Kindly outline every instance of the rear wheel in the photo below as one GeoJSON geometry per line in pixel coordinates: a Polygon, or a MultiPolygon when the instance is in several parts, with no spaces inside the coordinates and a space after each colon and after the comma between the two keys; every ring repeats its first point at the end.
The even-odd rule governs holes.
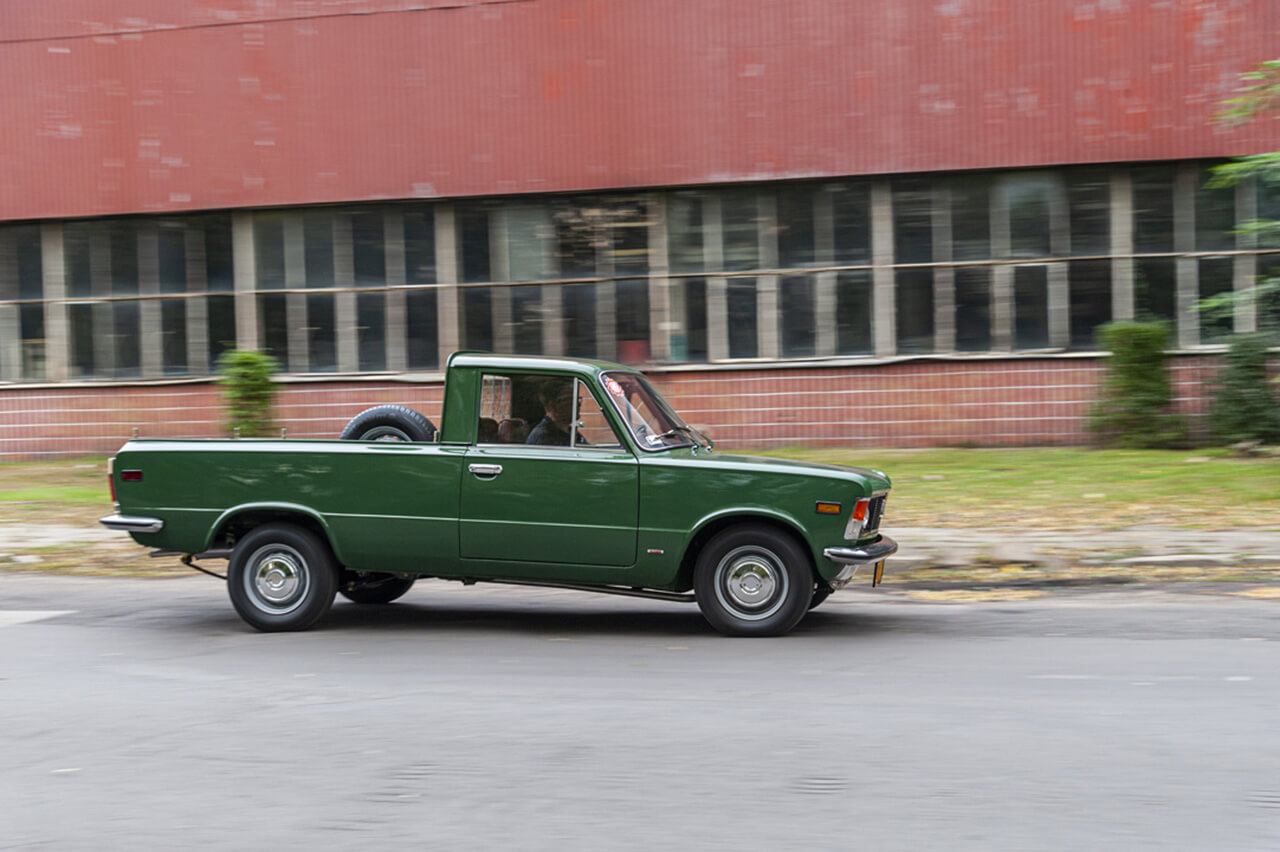
{"type": "Polygon", "coordinates": [[[429,442],[435,439],[436,429],[429,419],[416,410],[401,405],[383,405],[369,408],[352,418],[340,435],[340,440],[429,442]]]}
{"type": "Polygon", "coordinates": [[[694,573],[695,597],[705,618],[719,632],[734,636],[772,636],[786,634],[800,621],[808,610],[814,587],[812,571],[806,554],[791,537],[775,528],[743,524],[729,528],[716,535],[699,553],[694,573]]]}
{"type": "Polygon", "coordinates": [[[406,578],[391,574],[369,574],[360,576],[342,585],[338,590],[341,595],[356,604],[387,604],[403,596],[413,585],[416,578],[406,578]]]}
{"type": "Polygon", "coordinates": [[[228,568],[228,590],[234,608],[247,623],[259,630],[267,632],[304,630],[312,625],[329,610],[336,592],[338,569],[327,543],[308,530],[289,523],[274,523],[257,527],[241,539],[233,550],[228,568]]]}

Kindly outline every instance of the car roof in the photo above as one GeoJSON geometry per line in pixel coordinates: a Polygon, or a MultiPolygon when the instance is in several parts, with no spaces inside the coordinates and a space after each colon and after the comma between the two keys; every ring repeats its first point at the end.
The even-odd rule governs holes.
{"type": "Polygon", "coordinates": [[[490,368],[520,370],[553,371],[593,375],[608,371],[638,372],[635,368],[608,361],[552,356],[501,354],[471,351],[460,351],[453,354],[448,361],[447,368],[490,368]]]}

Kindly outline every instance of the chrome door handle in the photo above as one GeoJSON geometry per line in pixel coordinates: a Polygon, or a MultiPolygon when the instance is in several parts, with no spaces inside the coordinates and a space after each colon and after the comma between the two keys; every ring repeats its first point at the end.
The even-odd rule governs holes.
{"type": "Polygon", "coordinates": [[[503,473],[503,466],[495,464],[469,464],[468,471],[479,476],[495,476],[503,473]]]}

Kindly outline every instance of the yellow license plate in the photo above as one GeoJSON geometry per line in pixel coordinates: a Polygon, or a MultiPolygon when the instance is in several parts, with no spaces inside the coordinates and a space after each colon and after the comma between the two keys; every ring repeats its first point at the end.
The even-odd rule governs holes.
{"type": "Polygon", "coordinates": [[[873,581],[873,587],[877,586],[881,583],[883,576],[885,564],[885,560],[882,560],[875,563],[873,581]]]}

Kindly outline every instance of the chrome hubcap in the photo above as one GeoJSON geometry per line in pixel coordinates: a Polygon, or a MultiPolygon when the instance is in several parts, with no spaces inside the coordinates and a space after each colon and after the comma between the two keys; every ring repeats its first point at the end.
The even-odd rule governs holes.
{"type": "Polygon", "coordinates": [[[738,547],[726,555],[717,566],[715,588],[720,603],[737,617],[747,620],[762,620],[774,614],[782,605],[785,599],[788,585],[787,575],[778,556],[765,548],[755,546],[738,547]]]}
{"type": "Polygon", "coordinates": [[[249,563],[251,567],[245,576],[245,588],[261,610],[278,614],[286,613],[300,605],[308,587],[308,575],[305,561],[297,551],[287,545],[273,544],[261,548],[250,557],[249,563]]]}

